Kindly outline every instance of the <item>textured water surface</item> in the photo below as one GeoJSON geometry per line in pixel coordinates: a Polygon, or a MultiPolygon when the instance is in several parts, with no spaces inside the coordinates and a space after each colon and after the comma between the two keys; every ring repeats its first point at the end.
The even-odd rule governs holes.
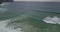
{"type": "MultiPolygon", "coordinates": [[[[5,5],[0,5],[0,12],[1,10],[0,17],[0,32],[60,32],[60,25],[58,24],[53,24],[44,22],[43,19],[44,19],[49,16],[49,17],[53,18],[54,16],[58,16],[56,17],[60,18],[60,3],[58,2],[16,2],[12,3],[13,2],[9,3],[6,3],[6,5],[4,4],[5,5]]],[[[58,22],[57,20],[56,22],[58,22]]]]}

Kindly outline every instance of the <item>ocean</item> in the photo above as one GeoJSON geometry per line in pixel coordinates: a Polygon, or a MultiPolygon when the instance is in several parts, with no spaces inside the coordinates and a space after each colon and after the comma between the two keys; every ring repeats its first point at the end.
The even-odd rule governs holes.
{"type": "Polygon", "coordinates": [[[28,2],[24,1],[26,2],[22,1],[20,2],[8,2],[10,3],[7,2],[6,4],[6,1],[4,5],[0,5],[0,12],[1,10],[0,15],[0,22],[1,20],[0,24],[3,24],[3,25],[1,25],[0,30],[1,31],[7,32],[5,31],[10,32],[8,31],[15,32],[13,31],[20,32],[60,32],[60,24],[53,24],[44,22],[43,19],[49,16],[50,17],[55,17],[56,16],[60,18],[60,2],[28,2]],[[4,25],[5,23],[7,25],[4,25]],[[1,27],[4,26],[4,28],[1,27]],[[10,21],[10,19],[11,19],[11,20],[10,21]],[[6,22],[6,20],[7,20],[7,21],[6,22]],[[11,29],[12,29],[12,30],[11,31],[11,29]]]}

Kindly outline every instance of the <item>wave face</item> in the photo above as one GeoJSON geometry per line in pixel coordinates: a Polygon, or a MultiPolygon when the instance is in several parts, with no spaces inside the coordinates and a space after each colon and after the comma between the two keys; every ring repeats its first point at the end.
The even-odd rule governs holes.
{"type": "MultiPolygon", "coordinates": [[[[37,20],[37,18],[36,19],[35,18],[28,15],[21,15],[22,16],[16,17],[16,18],[11,18],[11,19],[3,20],[3,21],[0,21],[0,32],[54,32],[56,30],[56,32],[59,31],[57,27],[59,27],[58,25],[57,26],[56,25],[51,25],[51,24],[45,24],[48,23],[48,22],[45,23],[42,20],[37,20]],[[39,21],[41,21],[39,22],[39,21]],[[56,29],[57,28],[57,29],[56,29]]],[[[48,20],[51,20],[51,22],[49,22],[50,23],[53,21],[54,23],[55,24],[55,22],[53,20],[51,20],[51,17],[48,17],[43,20],[47,20],[47,18],[48,18],[48,20]]],[[[56,17],[53,17],[54,20],[57,20],[55,19],[56,17]]],[[[57,21],[56,23],[58,23],[57,21]]]]}
{"type": "Polygon", "coordinates": [[[29,18],[28,15],[21,15],[21,17],[18,17],[6,20],[0,21],[0,32],[37,32],[39,28],[35,27],[33,27],[33,26],[28,23],[30,23],[27,19],[29,18]]]}

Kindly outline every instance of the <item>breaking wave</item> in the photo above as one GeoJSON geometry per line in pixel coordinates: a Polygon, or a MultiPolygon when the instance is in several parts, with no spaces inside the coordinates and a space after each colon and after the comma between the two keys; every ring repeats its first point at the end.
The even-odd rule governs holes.
{"type": "Polygon", "coordinates": [[[0,22],[0,32],[37,32],[38,30],[39,29],[35,27],[35,28],[31,25],[29,25],[27,21],[23,21],[23,19],[28,19],[28,15],[22,15],[19,17],[14,18],[1,21],[0,22]],[[17,22],[18,20],[18,24],[17,22]]]}
{"type": "Polygon", "coordinates": [[[56,24],[60,24],[60,18],[56,16],[52,17],[49,16],[43,19],[43,21],[47,23],[56,24]]]}

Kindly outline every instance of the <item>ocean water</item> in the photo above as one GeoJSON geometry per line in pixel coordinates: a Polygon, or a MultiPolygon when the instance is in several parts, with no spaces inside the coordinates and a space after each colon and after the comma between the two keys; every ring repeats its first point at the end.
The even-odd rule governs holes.
{"type": "MultiPolygon", "coordinates": [[[[51,17],[55,17],[56,16],[60,18],[60,2],[10,2],[3,5],[0,5],[0,9],[1,7],[0,12],[1,10],[0,17],[0,32],[60,32],[60,24],[53,24],[44,22],[43,19],[49,16],[51,17]],[[5,9],[5,10],[4,11],[4,9],[5,9]],[[6,10],[7,10],[7,11],[6,12],[6,10]]],[[[57,22],[58,22],[58,21],[57,20],[57,22]]]]}

